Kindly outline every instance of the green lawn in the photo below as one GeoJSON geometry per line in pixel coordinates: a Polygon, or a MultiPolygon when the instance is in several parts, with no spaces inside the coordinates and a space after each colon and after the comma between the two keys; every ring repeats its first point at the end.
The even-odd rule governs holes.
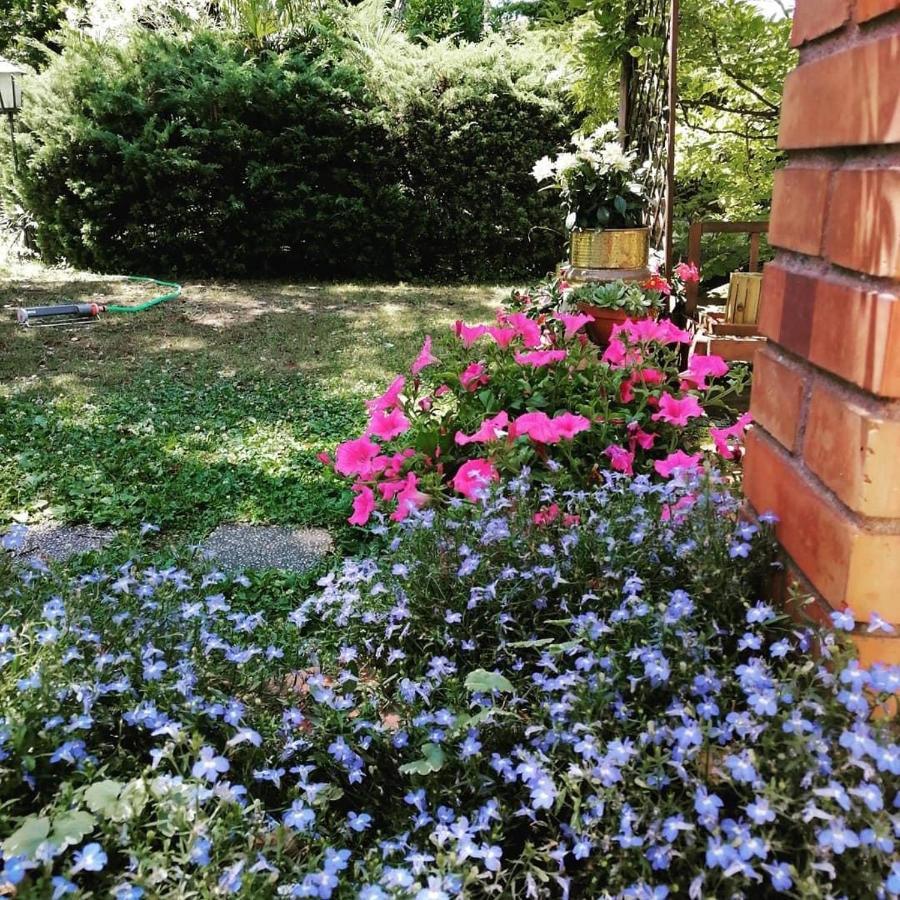
{"type": "MultiPolygon", "coordinates": [[[[333,285],[271,282],[186,283],[183,298],[136,316],[109,315],[88,328],[23,328],[12,323],[11,309],[3,309],[0,324],[0,522],[44,519],[132,528],[147,520],[163,527],[168,537],[199,538],[223,520],[339,526],[350,501],[315,456],[356,433],[363,423],[363,401],[410,364],[425,333],[444,336],[454,319],[480,320],[491,315],[508,288],[333,285]]],[[[102,278],[29,266],[6,271],[0,283],[0,306],[34,305],[62,298],[131,303],[147,296],[147,288],[102,278]]]]}

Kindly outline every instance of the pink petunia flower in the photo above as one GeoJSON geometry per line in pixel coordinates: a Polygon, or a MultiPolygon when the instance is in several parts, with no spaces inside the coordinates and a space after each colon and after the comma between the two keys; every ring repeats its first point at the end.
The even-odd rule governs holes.
{"type": "Polygon", "coordinates": [[[385,392],[380,396],[365,402],[370,414],[379,411],[386,411],[396,406],[400,395],[405,385],[405,376],[398,376],[385,392]]]}
{"type": "Polygon", "coordinates": [[[691,418],[704,416],[704,411],[695,397],[689,396],[679,399],[665,392],[660,398],[658,412],[652,415],[652,421],[663,421],[679,427],[685,427],[691,418]]]}
{"type": "Polygon", "coordinates": [[[392,478],[398,477],[403,465],[407,460],[415,455],[415,450],[411,448],[407,448],[386,459],[384,471],[385,477],[392,478]]]}
{"type": "Polygon", "coordinates": [[[549,444],[558,442],[559,438],[557,430],[549,416],[543,412],[537,411],[520,415],[514,420],[510,429],[510,437],[516,437],[522,435],[528,436],[536,442],[549,444]]]}
{"type": "Polygon", "coordinates": [[[689,493],[683,496],[674,504],[668,504],[663,506],[660,516],[661,521],[673,521],[677,524],[685,520],[690,509],[695,505],[696,499],[696,495],[689,493]]]}
{"type": "Polygon", "coordinates": [[[628,348],[622,341],[617,338],[613,337],[601,357],[601,361],[608,364],[613,368],[624,368],[631,365],[638,365],[642,361],[640,352],[633,348],[628,348]]]}
{"type": "Polygon", "coordinates": [[[353,514],[348,518],[348,522],[353,525],[362,526],[366,525],[375,509],[375,503],[373,491],[368,486],[362,485],[354,485],[353,490],[358,493],[353,502],[353,514]]]}
{"type": "Polygon", "coordinates": [[[634,474],[633,465],[635,457],[635,453],[619,445],[614,444],[607,447],[603,452],[610,459],[611,465],[614,470],[630,476],[634,474]]]}
{"type": "Polygon", "coordinates": [[[560,513],[560,509],[557,503],[553,503],[548,506],[546,506],[533,515],[533,520],[534,524],[541,526],[550,524],[558,518],[560,513]]]}
{"type": "Polygon", "coordinates": [[[661,476],[667,478],[673,474],[680,471],[689,472],[697,470],[700,466],[701,453],[689,455],[679,450],[667,456],[664,460],[659,460],[655,461],[654,466],[655,471],[661,476]]]}
{"type": "Polygon", "coordinates": [[[400,409],[395,408],[389,412],[376,412],[371,416],[368,428],[368,433],[385,441],[389,441],[407,431],[410,426],[409,420],[400,409]]]}
{"type": "Polygon", "coordinates": [[[631,422],[627,427],[631,447],[639,446],[643,449],[648,450],[652,448],[655,442],[657,435],[646,431],[636,422],[631,422]]]}
{"type": "Polygon", "coordinates": [[[678,328],[669,319],[660,319],[647,318],[634,321],[628,319],[623,323],[614,325],[610,335],[613,339],[624,333],[631,342],[638,343],[654,342],[663,344],[676,343],[691,343],[693,339],[690,333],[678,328]]]}
{"type": "Polygon", "coordinates": [[[417,376],[425,367],[441,362],[438,358],[432,354],[431,350],[432,346],[432,339],[430,335],[425,338],[421,351],[411,367],[411,373],[417,376]]]}
{"type": "Polygon", "coordinates": [[[592,426],[590,420],[586,417],[568,412],[558,413],[551,422],[556,429],[559,438],[571,440],[577,434],[589,429],[592,426]]]}
{"type": "Polygon", "coordinates": [[[366,434],[359,438],[342,443],[336,448],[335,457],[335,470],[343,476],[357,475],[367,478],[371,470],[372,462],[379,452],[379,446],[371,440],[366,434]]]}
{"type": "Polygon", "coordinates": [[[467,326],[464,322],[457,320],[454,325],[454,331],[456,335],[467,349],[472,346],[474,342],[487,333],[487,327],[483,325],[467,326]]]}
{"type": "Polygon", "coordinates": [[[527,353],[515,353],[514,358],[517,363],[521,365],[529,365],[535,368],[541,367],[562,361],[568,356],[567,351],[563,350],[545,350],[541,351],[534,351],[527,353]]]}
{"type": "Polygon", "coordinates": [[[725,459],[733,459],[739,454],[739,443],[745,431],[752,423],[752,417],[750,413],[743,413],[733,425],[723,428],[710,428],[710,433],[718,453],[725,459]],[[731,445],[729,441],[735,442],[731,445]]]}
{"type": "Polygon", "coordinates": [[[585,417],[568,412],[558,414],[553,420],[541,411],[523,414],[515,419],[510,429],[511,436],[525,435],[539,443],[554,444],[563,439],[572,439],[577,434],[591,427],[590,420],[585,417]]]}
{"type": "Polygon", "coordinates": [[[488,383],[489,379],[487,375],[485,366],[481,363],[477,362],[473,362],[459,376],[460,382],[466,391],[474,391],[480,386],[488,383]]]}
{"type": "Polygon", "coordinates": [[[700,273],[698,267],[693,263],[688,263],[682,262],[677,265],[674,271],[676,276],[686,284],[698,283],[700,279],[700,273]]]}
{"type": "Polygon", "coordinates": [[[469,437],[462,432],[456,432],[454,438],[456,445],[463,446],[472,443],[484,443],[498,440],[506,436],[506,428],[509,423],[509,416],[504,410],[495,416],[484,420],[478,430],[469,437]]]}
{"type": "Polygon", "coordinates": [[[491,326],[486,329],[487,332],[497,345],[504,349],[508,348],[511,343],[518,335],[518,331],[512,327],[507,328],[496,326],[491,326]]]}
{"type": "Polygon", "coordinates": [[[653,369],[639,369],[632,373],[620,386],[620,398],[623,403],[630,403],[634,398],[634,393],[633,389],[635,385],[647,385],[658,384],[664,381],[665,377],[659,370],[653,369]]]}
{"type": "Polygon", "coordinates": [[[420,508],[428,502],[430,497],[418,489],[418,480],[416,474],[409,472],[401,490],[397,495],[397,507],[390,517],[392,521],[399,522],[406,518],[410,512],[420,508]]]}
{"type": "Polygon", "coordinates": [[[523,343],[526,348],[536,348],[540,346],[542,341],[542,333],[539,325],[523,313],[515,313],[504,316],[505,320],[509,325],[514,327],[518,334],[522,337],[523,343]]]}
{"type": "Polygon", "coordinates": [[[584,314],[570,314],[558,313],[557,318],[562,321],[565,327],[565,338],[570,339],[582,328],[593,320],[592,316],[584,314]]]}
{"type": "Polygon", "coordinates": [[[694,385],[698,388],[704,390],[708,387],[707,378],[717,378],[726,375],[729,370],[729,366],[720,356],[714,355],[703,356],[695,354],[690,360],[687,372],[682,375],[683,380],[694,385]]]}
{"type": "Polygon", "coordinates": [[[493,464],[485,459],[473,459],[465,462],[459,469],[453,479],[453,486],[456,491],[471,501],[475,501],[484,496],[491,482],[499,481],[499,474],[493,464]]]}

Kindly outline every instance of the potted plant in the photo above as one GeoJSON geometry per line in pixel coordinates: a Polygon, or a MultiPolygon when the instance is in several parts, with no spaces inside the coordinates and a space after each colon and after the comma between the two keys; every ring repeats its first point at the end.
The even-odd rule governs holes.
{"type": "Polygon", "coordinates": [[[604,346],[609,343],[613,327],[629,319],[636,320],[655,316],[660,310],[664,293],[657,282],[641,284],[620,279],[612,282],[596,284],[586,284],[573,288],[567,301],[581,312],[592,317],[594,321],[587,325],[587,333],[596,344],[604,346]]]}
{"type": "Polygon", "coordinates": [[[638,163],[636,152],[624,150],[616,137],[617,126],[610,122],[589,135],[577,133],[571,139],[572,150],[566,149],[555,158],[545,157],[536,163],[532,173],[544,190],[558,190],[566,217],[565,224],[570,234],[570,263],[578,269],[634,270],[644,275],[649,257],[649,230],[644,225],[647,190],[647,165],[638,163]]]}

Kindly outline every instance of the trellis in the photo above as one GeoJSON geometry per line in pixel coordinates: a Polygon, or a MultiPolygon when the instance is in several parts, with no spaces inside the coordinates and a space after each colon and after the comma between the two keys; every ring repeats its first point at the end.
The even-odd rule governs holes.
{"type": "Polygon", "coordinates": [[[648,217],[653,248],[664,258],[666,271],[671,272],[673,252],[674,164],[676,120],[679,13],[679,0],[633,0],[626,28],[628,45],[635,50],[624,54],[622,64],[619,123],[623,144],[638,150],[640,156],[650,163],[650,191],[648,217]]]}

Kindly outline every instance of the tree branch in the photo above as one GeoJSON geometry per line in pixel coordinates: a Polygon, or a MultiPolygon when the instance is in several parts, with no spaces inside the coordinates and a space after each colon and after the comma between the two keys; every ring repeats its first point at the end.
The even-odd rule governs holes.
{"type": "Polygon", "coordinates": [[[710,41],[710,46],[718,64],[722,71],[740,87],[749,93],[775,113],[780,113],[780,105],[769,100],[762,92],[750,85],[736,74],[725,62],[722,58],[717,38],[713,30],[707,26],[704,26],[710,41]]]}

